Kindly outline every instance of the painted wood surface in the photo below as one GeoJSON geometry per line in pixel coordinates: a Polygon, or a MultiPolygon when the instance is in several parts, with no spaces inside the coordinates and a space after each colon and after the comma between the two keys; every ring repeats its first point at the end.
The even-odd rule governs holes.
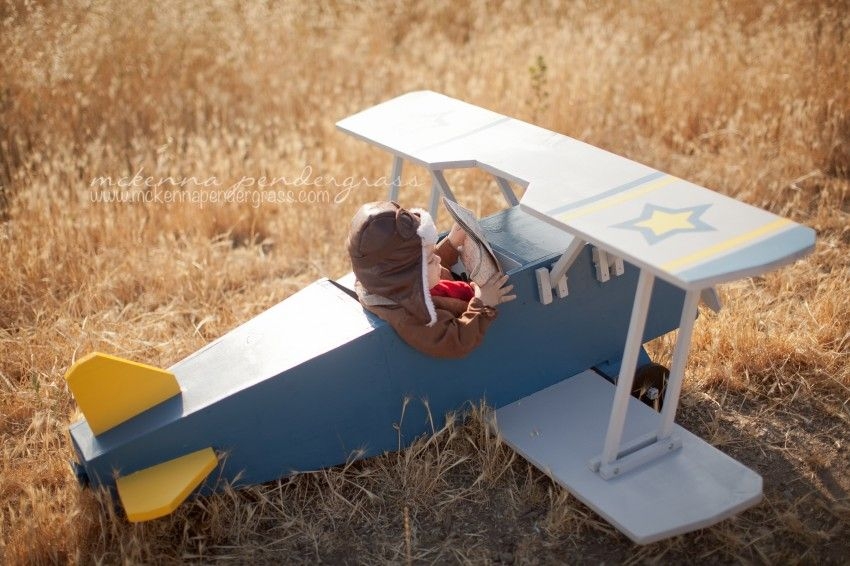
{"type": "Polygon", "coordinates": [[[813,249],[815,234],[811,229],[678,178],[563,135],[434,92],[422,91],[403,95],[337,122],[341,130],[433,170],[475,166],[527,187],[519,206],[548,222],[629,261],[685,289],[701,289],[730,280],[755,275],[802,257],[813,249]]]}
{"type": "MultiPolygon", "coordinates": [[[[644,544],[712,525],[759,502],[762,497],[762,478],[756,473],[679,426],[674,426],[674,433],[683,443],[678,450],[618,477],[607,480],[590,469],[589,462],[599,455],[615,388],[593,371],[589,370],[497,410],[494,423],[505,442],[637,543],[644,544]]],[[[661,416],[635,399],[630,399],[625,429],[630,440],[658,429],[661,416]]]]}
{"type": "MultiPolygon", "coordinates": [[[[638,271],[628,264],[624,275],[604,284],[597,281],[588,245],[569,271],[571,294],[546,306],[538,302],[534,269],[552,262],[572,237],[515,207],[480,221],[495,252],[502,255],[519,298],[500,307],[499,315],[477,350],[461,360],[441,360],[424,355],[406,345],[388,325],[363,309],[344,287],[327,280],[317,281],[171,367],[183,393],[97,436],[84,420],[71,426],[71,435],[81,464],[94,484],[113,485],[115,471],[123,476],[210,446],[222,456],[218,469],[211,474],[205,490],[223,486],[218,481],[250,484],[268,481],[296,472],[310,471],[398,449],[443,423],[445,414],[483,400],[493,407],[503,406],[590,367],[617,358],[622,350],[638,271]]],[[[669,284],[659,284],[653,295],[653,310],[647,324],[646,341],[676,327],[684,293],[669,284]]]]}

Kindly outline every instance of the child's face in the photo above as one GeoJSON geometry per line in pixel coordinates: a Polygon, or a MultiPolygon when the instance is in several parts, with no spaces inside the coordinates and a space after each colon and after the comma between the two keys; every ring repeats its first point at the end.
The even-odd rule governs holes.
{"type": "Polygon", "coordinates": [[[435,252],[435,245],[428,245],[425,250],[425,257],[427,260],[427,268],[429,289],[435,286],[440,281],[441,269],[441,261],[439,256],[435,252]]]}

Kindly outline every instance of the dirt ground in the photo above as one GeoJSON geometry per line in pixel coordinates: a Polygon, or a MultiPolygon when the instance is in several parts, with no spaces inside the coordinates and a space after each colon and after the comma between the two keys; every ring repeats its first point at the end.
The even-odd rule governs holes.
{"type": "Polygon", "coordinates": [[[840,471],[847,458],[847,446],[835,437],[847,436],[845,420],[824,415],[823,407],[803,400],[790,415],[780,407],[739,394],[725,394],[718,399],[699,392],[689,392],[682,401],[681,424],[764,476],[764,499],[758,505],[713,527],[641,547],[633,543],[487,432],[480,410],[442,430],[429,442],[424,438],[405,453],[361,461],[324,473],[310,474],[197,502],[164,531],[172,533],[182,523],[186,558],[208,563],[229,560],[276,563],[285,555],[287,562],[342,564],[383,563],[580,564],[688,563],[847,564],[849,532],[846,474],[840,471]],[[230,529],[215,537],[202,526],[215,522],[216,513],[226,513],[244,522],[245,536],[234,538],[230,529]],[[437,484],[426,488],[426,477],[437,484]]]}

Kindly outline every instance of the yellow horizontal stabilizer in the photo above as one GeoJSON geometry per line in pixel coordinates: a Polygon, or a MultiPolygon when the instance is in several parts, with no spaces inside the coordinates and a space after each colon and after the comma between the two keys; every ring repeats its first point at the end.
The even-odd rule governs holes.
{"type": "Polygon", "coordinates": [[[174,374],[165,370],[102,353],[94,352],[78,360],[67,372],[66,380],[73,395],[94,434],[97,435],[118,425],[156,405],[180,393],[180,389],[174,374]]]}
{"type": "Polygon", "coordinates": [[[160,518],[173,512],[208,475],[217,466],[217,458],[213,448],[206,448],[145,469],[117,479],[117,490],[129,521],[138,522],[160,518]]]}

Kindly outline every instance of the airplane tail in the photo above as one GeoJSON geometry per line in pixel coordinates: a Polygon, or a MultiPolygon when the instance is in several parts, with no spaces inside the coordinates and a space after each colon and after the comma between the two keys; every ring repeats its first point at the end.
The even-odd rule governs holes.
{"type": "Polygon", "coordinates": [[[165,516],[173,512],[189,495],[217,466],[217,457],[212,447],[204,449],[161,463],[117,479],[116,484],[119,497],[130,522],[147,521],[165,516]]]}
{"type": "MultiPolygon", "coordinates": [[[[78,360],[66,373],[66,382],[94,434],[99,435],[181,393],[175,374],[165,370],[102,353],[94,352],[78,360]]],[[[218,460],[213,448],[208,447],[144,469],[116,479],[117,492],[130,522],[146,521],[170,514],[198,487],[217,465],[218,460]]]]}
{"type": "Polygon", "coordinates": [[[180,388],[174,374],[165,370],[102,353],[94,352],[77,361],[67,372],[65,378],[72,393],[94,434],[99,435],[162,402],[180,393],[180,388]]]}

